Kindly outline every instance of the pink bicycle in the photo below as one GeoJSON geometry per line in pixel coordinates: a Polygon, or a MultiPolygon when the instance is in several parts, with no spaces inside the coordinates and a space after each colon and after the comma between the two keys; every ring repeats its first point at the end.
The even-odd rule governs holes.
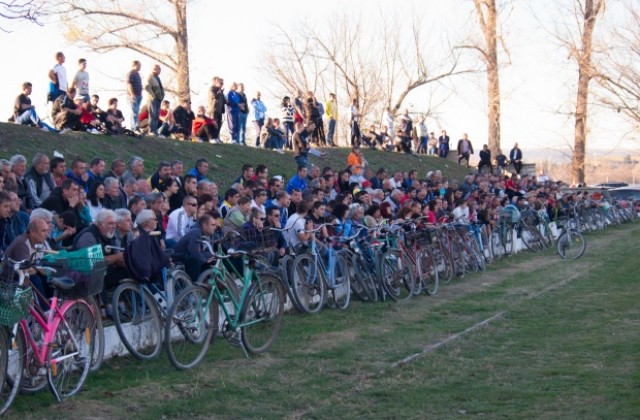
{"type": "MultiPolygon", "coordinates": [[[[19,386],[22,391],[33,392],[43,388],[47,382],[55,398],[59,401],[76,394],[82,387],[88,375],[93,351],[96,329],[96,322],[93,307],[80,295],[86,295],[87,287],[68,277],[49,277],[48,284],[54,288],[54,295],[49,301],[33,287],[33,294],[29,293],[27,303],[30,299],[27,316],[12,327],[12,347],[14,356],[10,358],[5,386],[19,386]],[[45,312],[41,306],[49,307],[45,312]]],[[[14,303],[24,296],[24,286],[29,277],[28,271],[34,267],[54,274],[57,263],[46,263],[49,267],[40,266],[41,262],[35,257],[40,253],[36,252],[28,260],[18,261],[7,260],[18,277],[18,282],[11,285],[15,297],[14,303]]],[[[7,293],[5,284],[5,297],[7,293]]]]}

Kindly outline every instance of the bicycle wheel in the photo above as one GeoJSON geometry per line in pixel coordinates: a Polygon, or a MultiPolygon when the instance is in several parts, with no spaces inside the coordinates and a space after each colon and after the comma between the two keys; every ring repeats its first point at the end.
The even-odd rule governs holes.
{"type": "Polygon", "coordinates": [[[183,270],[175,268],[167,271],[168,280],[167,284],[171,286],[171,290],[168,291],[167,295],[168,305],[171,305],[180,292],[191,286],[193,282],[187,273],[183,270]]]}
{"type": "Polygon", "coordinates": [[[386,293],[390,296],[392,300],[399,301],[409,300],[413,296],[416,285],[415,284],[414,270],[413,265],[409,263],[408,258],[403,257],[399,250],[389,250],[383,254],[381,262],[381,268],[380,272],[382,283],[386,293]]]}
{"type": "Polygon", "coordinates": [[[270,274],[261,274],[251,286],[244,302],[240,319],[242,344],[249,354],[257,354],[267,351],[277,336],[281,325],[284,309],[285,293],[280,279],[270,274]]]}
{"type": "Polygon", "coordinates": [[[476,238],[472,237],[468,242],[467,247],[470,252],[473,256],[476,266],[479,271],[486,271],[486,261],[485,256],[481,250],[478,242],[476,238]]]}
{"type": "Polygon", "coordinates": [[[165,348],[170,361],[176,368],[181,370],[193,368],[199,364],[206,354],[209,347],[215,338],[218,330],[219,309],[218,302],[213,296],[210,286],[192,285],[181,292],[176,298],[168,313],[167,318],[172,321],[165,324],[165,348]]]}
{"type": "Polygon", "coordinates": [[[90,367],[90,372],[92,373],[98,371],[102,364],[104,358],[105,340],[104,328],[101,313],[100,306],[94,296],[89,296],[86,300],[88,304],[92,307],[95,319],[95,338],[90,367]]]}
{"type": "Polygon", "coordinates": [[[354,272],[353,279],[351,282],[351,288],[355,295],[361,300],[367,302],[374,302],[378,300],[378,295],[373,273],[369,264],[361,254],[354,253],[352,259],[354,272]]]}
{"type": "Polygon", "coordinates": [[[522,227],[521,238],[523,242],[528,249],[533,252],[541,252],[544,248],[544,240],[538,229],[528,224],[523,222],[522,227]]]}
{"type": "Polygon", "coordinates": [[[288,298],[294,308],[299,312],[304,312],[304,310],[297,301],[295,295],[293,291],[293,274],[292,269],[295,259],[292,255],[287,254],[279,260],[279,272],[282,277],[288,298]]]}
{"type": "Polygon", "coordinates": [[[500,226],[494,226],[491,231],[490,241],[491,253],[494,260],[498,260],[505,254],[505,250],[502,243],[500,232],[500,226]]]}
{"type": "Polygon", "coordinates": [[[118,286],[114,292],[112,302],[114,323],[123,344],[132,355],[141,360],[149,360],[157,357],[162,348],[162,323],[160,313],[153,296],[146,287],[132,281],[126,281],[118,286]]]}
{"type": "Polygon", "coordinates": [[[62,319],[57,319],[52,341],[47,358],[48,367],[47,371],[49,386],[56,399],[60,401],[76,394],[84,384],[89,372],[93,351],[95,332],[95,319],[91,308],[84,300],[78,300],[72,305],[68,307],[62,315],[62,319]]]}
{"type": "Polygon", "coordinates": [[[298,256],[294,262],[292,269],[293,277],[293,286],[292,290],[298,303],[304,313],[318,313],[321,309],[326,299],[327,289],[319,268],[316,264],[315,260],[309,255],[304,254],[298,256]]]}
{"type": "Polygon", "coordinates": [[[513,254],[515,246],[514,244],[515,240],[514,235],[514,228],[510,225],[505,225],[500,228],[500,236],[501,246],[504,250],[504,255],[509,256],[513,254]]]}
{"type": "Polygon", "coordinates": [[[490,264],[493,260],[492,248],[490,244],[490,237],[488,236],[484,225],[480,231],[480,239],[482,246],[482,252],[485,258],[486,263],[490,264]]]}
{"type": "Polygon", "coordinates": [[[439,282],[449,283],[453,277],[453,263],[450,255],[446,249],[436,246],[433,250],[434,259],[438,270],[439,278],[439,282]]]}
{"type": "Polygon", "coordinates": [[[424,248],[418,252],[417,258],[418,266],[418,271],[420,275],[420,284],[419,289],[424,290],[429,295],[434,295],[437,293],[439,286],[439,274],[433,254],[430,249],[424,248]]]}
{"type": "Polygon", "coordinates": [[[40,326],[30,314],[26,317],[28,332],[23,331],[21,326],[22,337],[25,341],[25,349],[23,370],[20,388],[20,392],[27,395],[38,393],[47,387],[47,375],[46,368],[38,366],[33,347],[27,344],[26,338],[29,333],[39,349],[41,347],[44,336],[44,332],[40,326]]]}
{"type": "Polygon", "coordinates": [[[344,256],[340,254],[335,255],[334,280],[335,284],[331,288],[331,298],[336,307],[342,310],[346,309],[349,306],[351,294],[351,286],[349,268],[344,256]]]}
{"type": "Polygon", "coordinates": [[[582,234],[576,231],[568,230],[559,237],[557,243],[557,251],[560,256],[565,259],[576,259],[582,256],[586,248],[586,242],[582,234]]]}
{"type": "Polygon", "coordinates": [[[538,229],[541,235],[544,242],[546,248],[552,247],[554,244],[554,240],[553,233],[549,224],[545,221],[544,221],[539,225],[538,229]]]}
{"type": "Polygon", "coordinates": [[[22,330],[18,327],[17,336],[13,341],[10,332],[6,327],[0,326],[0,417],[9,409],[19,392],[24,368],[25,352],[25,342],[22,330]]]}

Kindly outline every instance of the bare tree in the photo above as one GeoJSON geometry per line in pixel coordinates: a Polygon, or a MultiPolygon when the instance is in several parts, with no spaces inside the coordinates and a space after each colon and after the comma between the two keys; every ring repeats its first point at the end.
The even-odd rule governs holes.
{"type": "MultiPolygon", "coordinates": [[[[409,94],[426,85],[442,81],[449,77],[475,70],[460,68],[457,54],[451,50],[443,57],[427,47],[429,41],[422,32],[417,14],[413,13],[414,21],[396,20],[391,16],[382,15],[375,25],[360,16],[336,12],[330,31],[325,27],[319,29],[307,26],[298,26],[288,30],[277,26],[278,34],[275,44],[265,50],[263,72],[271,77],[276,85],[286,92],[295,92],[299,89],[325,93],[332,91],[342,98],[358,98],[364,119],[377,121],[385,107],[390,107],[395,115],[402,106],[409,94]]],[[[428,104],[436,104],[440,102],[429,100],[428,104]]]]}
{"type": "Polygon", "coordinates": [[[593,35],[597,18],[604,9],[605,0],[575,0],[575,13],[578,25],[581,25],[579,44],[575,42],[570,50],[570,55],[578,63],[578,85],[575,120],[575,134],[572,163],[572,182],[576,184],[585,182],[585,158],[587,135],[587,125],[589,90],[589,84],[594,74],[592,70],[593,35]]]}
{"type": "Polygon", "coordinates": [[[63,16],[63,23],[66,27],[66,37],[71,42],[88,48],[101,54],[119,49],[128,49],[161,64],[172,73],[175,80],[175,87],[170,79],[166,90],[173,92],[182,99],[190,96],[187,8],[188,0],[116,0],[97,2],[93,0],[50,0],[46,3],[48,13],[63,16]]]}
{"type": "Polygon", "coordinates": [[[500,12],[496,4],[496,0],[473,0],[477,18],[482,32],[483,40],[472,40],[468,43],[460,46],[460,48],[472,49],[478,52],[486,68],[487,83],[488,125],[488,144],[493,156],[497,156],[501,141],[500,123],[501,113],[501,98],[499,76],[498,42],[500,42],[504,51],[509,55],[509,51],[505,46],[503,37],[498,34],[498,18],[500,12]]]}
{"type": "Polygon", "coordinates": [[[637,59],[640,55],[640,10],[628,4],[627,12],[628,22],[617,27],[613,34],[610,46],[606,52],[595,66],[597,80],[607,93],[599,98],[600,102],[622,114],[640,129],[640,63],[637,59]]]}
{"type": "MultiPolygon", "coordinates": [[[[0,1],[0,19],[5,20],[26,20],[35,23],[39,23],[38,16],[42,5],[36,0],[7,0],[5,1],[0,1]]],[[[7,31],[4,27],[0,26],[0,30],[7,32],[7,31]]]]}

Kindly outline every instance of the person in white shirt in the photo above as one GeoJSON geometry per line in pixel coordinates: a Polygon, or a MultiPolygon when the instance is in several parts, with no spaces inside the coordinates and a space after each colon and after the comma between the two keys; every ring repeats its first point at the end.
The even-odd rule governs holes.
{"type": "Polygon", "coordinates": [[[263,214],[266,214],[265,204],[267,200],[268,196],[267,195],[267,191],[261,188],[257,188],[254,192],[254,198],[251,203],[251,208],[256,208],[260,210],[263,214]]]}
{"type": "Polygon", "coordinates": [[[186,196],[183,200],[183,206],[170,213],[166,233],[167,246],[171,247],[174,244],[184,236],[195,222],[194,220],[197,210],[197,199],[192,196],[186,196]]]}
{"type": "Polygon", "coordinates": [[[394,125],[394,117],[391,112],[391,108],[387,107],[384,112],[383,114],[382,121],[382,126],[387,128],[386,132],[387,132],[388,136],[392,139],[395,137],[394,125]]]}
{"type": "Polygon", "coordinates": [[[460,198],[456,201],[454,210],[452,211],[453,223],[468,224],[470,223],[469,214],[469,209],[467,201],[462,198],[460,198]]]}
{"type": "Polygon", "coordinates": [[[286,232],[289,245],[292,247],[297,247],[307,242],[312,237],[313,233],[309,233],[305,232],[306,218],[309,208],[307,202],[302,201],[298,204],[296,213],[288,218],[285,228],[288,229],[286,232]]]}
{"type": "Polygon", "coordinates": [[[66,70],[63,65],[65,62],[65,55],[61,52],[57,52],[55,56],[57,62],[51,70],[50,70],[48,75],[51,82],[56,85],[57,89],[56,95],[53,100],[58,96],[67,92],[69,86],[68,85],[66,70]]]}

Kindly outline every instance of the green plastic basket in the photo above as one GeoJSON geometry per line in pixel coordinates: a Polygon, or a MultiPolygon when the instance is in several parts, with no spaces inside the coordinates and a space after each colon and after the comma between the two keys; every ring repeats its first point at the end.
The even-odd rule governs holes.
{"type": "Polygon", "coordinates": [[[24,288],[14,284],[0,284],[0,325],[11,326],[27,316],[29,312],[29,306],[32,299],[31,287],[24,288]]]}
{"type": "Polygon", "coordinates": [[[85,273],[90,273],[96,262],[104,260],[103,252],[100,245],[95,245],[90,247],[80,249],[76,251],[61,251],[57,254],[50,254],[44,257],[45,261],[53,261],[61,259],[66,259],[68,266],[68,268],[85,273]]]}

